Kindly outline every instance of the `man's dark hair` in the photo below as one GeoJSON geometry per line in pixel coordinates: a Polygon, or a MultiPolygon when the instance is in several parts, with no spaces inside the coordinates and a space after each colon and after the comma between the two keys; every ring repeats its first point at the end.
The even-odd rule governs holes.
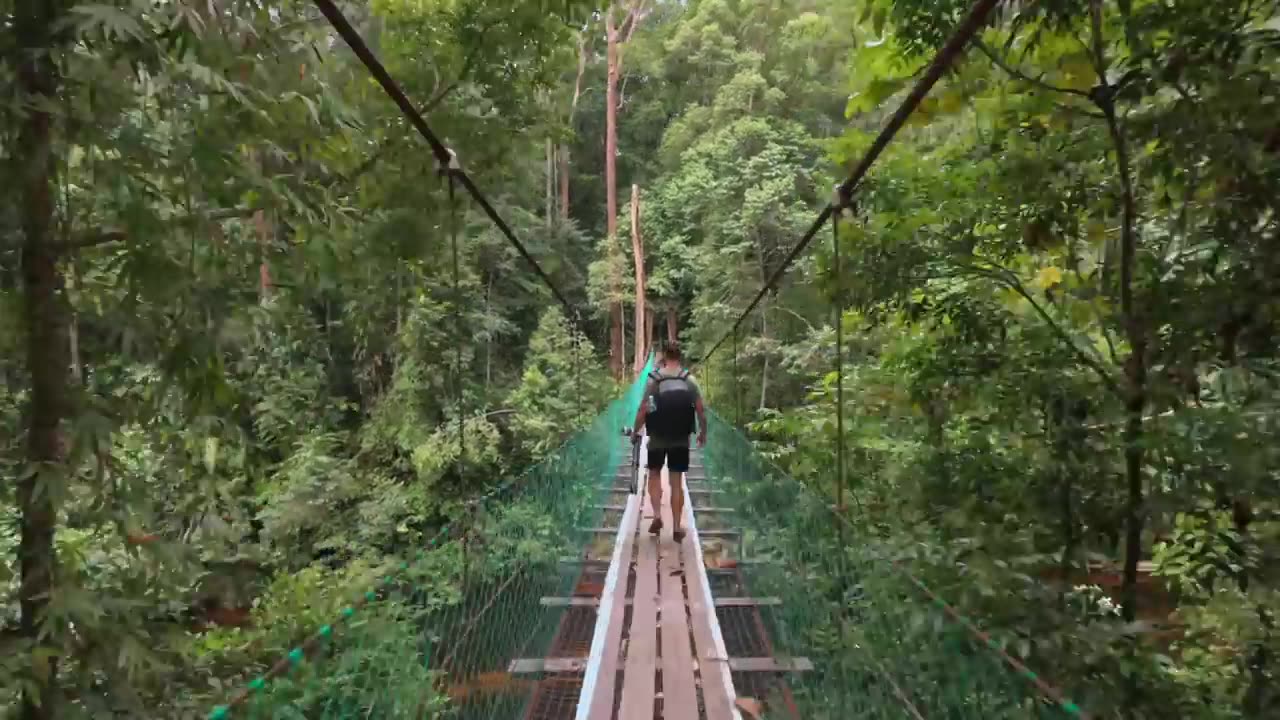
{"type": "Polygon", "coordinates": [[[682,360],[682,355],[678,342],[665,342],[662,348],[662,353],[665,358],[673,360],[682,360]]]}

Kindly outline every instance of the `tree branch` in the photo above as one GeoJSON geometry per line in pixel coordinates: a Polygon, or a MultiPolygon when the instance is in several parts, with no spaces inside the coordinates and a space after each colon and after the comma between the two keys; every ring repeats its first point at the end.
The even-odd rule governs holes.
{"type": "Polygon", "coordinates": [[[577,73],[571,107],[569,116],[571,124],[582,92],[582,82],[586,68],[588,45],[588,36],[584,31],[579,33],[579,55],[577,73]]]}
{"type": "MultiPolygon", "coordinates": [[[[453,91],[466,80],[477,60],[480,51],[486,47],[486,42],[480,41],[473,44],[470,50],[464,58],[463,63],[455,79],[435,92],[419,110],[424,116],[432,111],[453,91]]],[[[501,20],[492,20],[480,28],[478,35],[483,39],[495,27],[500,24],[501,20]]]]}
{"type": "Polygon", "coordinates": [[[628,43],[631,39],[637,26],[648,14],[646,7],[646,0],[639,0],[633,8],[629,11],[628,16],[624,23],[625,32],[622,41],[623,44],[628,43]]]}
{"type": "Polygon", "coordinates": [[[1034,78],[1015,68],[1003,59],[980,39],[974,38],[971,42],[977,49],[985,55],[998,67],[1014,78],[1028,83],[1043,90],[1056,93],[1067,94],[1090,99],[1090,94],[1085,91],[1076,90],[1071,88],[1065,88],[1052,85],[1038,78],[1034,78]]]}
{"type": "Polygon", "coordinates": [[[1026,300],[1060,340],[1069,348],[1079,361],[1096,373],[1107,388],[1121,400],[1124,396],[1118,383],[1096,358],[1092,357],[1077,345],[1070,336],[1035,299],[1011,271],[993,263],[989,269],[973,265],[960,264],[960,267],[997,281],[1013,290],[1026,300]]]}
{"type": "MultiPolygon", "coordinates": [[[[81,233],[64,243],[58,243],[55,247],[57,252],[62,253],[128,240],[127,230],[116,228],[100,228],[81,233]]],[[[187,215],[175,221],[176,225],[189,225],[204,221],[215,222],[239,218],[248,217],[262,208],[258,207],[242,207],[219,210],[202,215],[187,215]]]]}
{"type": "Polygon", "coordinates": [[[618,71],[620,79],[618,107],[621,108],[625,103],[625,90],[628,77],[622,74],[624,48],[630,41],[638,25],[648,14],[646,7],[646,0],[638,0],[634,6],[629,10],[623,26],[624,31],[619,31],[622,37],[616,49],[618,71]]]}
{"type": "Polygon", "coordinates": [[[483,43],[477,43],[468,53],[464,60],[463,65],[455,79],[441,88],[430,98],[420,110],[423,115],[429,114],[437,108],[447,97],[452,92],[465,80],[476,60],[480,50],[484,47],[483,43]]]}

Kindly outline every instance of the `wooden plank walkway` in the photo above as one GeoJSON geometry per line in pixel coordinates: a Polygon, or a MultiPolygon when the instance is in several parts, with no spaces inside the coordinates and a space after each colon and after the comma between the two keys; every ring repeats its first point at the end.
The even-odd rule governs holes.
{"type": "Polygon", "coordinates": [[[701,510],[694,507],[691,496],[686,492],[685,515],[688,534],[684,542],[687,559],[685,577],[687,585],[694,639],[698,650],[697,659],[703,692],[704,706],[708,720],[726,719],[739,720],[741,716],[734,702],[736,694],[727,660],[727,652],[716,613],[696,522],[696,516],[701,510]]]}
{"type": "Polygon", "coordinates": [[[615,692],[618,667],[620,661],[625,610],[626,590],[629,583],[630,563],[641,513],[641,501],[639,496],[631,496],[626,503],[616,545],[599,603],[598,615],[588,665],[594,671],[585,674],[582,692],[580,696],[578,716],[607,717],[612,714],[612,702],[615,692]],[[583,703],[585,698],[592,698],[592,703],[583,703]],[[619,586],[623,592],[616,592],[619,586]]]}
{"type": "MultiPolygon", "coordinates": [[[[620,714],[621,720],[650,720],[654,719],[655,675],[658,659],[657,635],[658,545],[646,532],[655,512],[648,494],[643,493],[643,505],[645,512],[641,515],[637,558],[635,564],[636,579],[624,670],[620,714]]],[[[592,716],[591,720],[609,720],[611,715],[592,716]]]]}
{"type": "MultiPolygon", "coordinates": [[[[686,490],[682,524],[687,534],[678,544],[674,539],[675,519],[672,514],[670,475],[663,470],[661,507],[653,507],[642,476],[637,495],[617,491],[617,481],[627,482],[624,469],[602,478],[610,500],[595,509],[605,514],[595,527],[582,527],[590,545],[581,555],[561,557],[560,564],[605,573],[600,597],[582,594],[541,598],[543,607],[595,610],[595,624],[588,655],[580,657],[513,658],[507,668],[513,674],[540,674],[550,678],[581,678],[581,690],[573,714],[574,720],[743,720],[735,702],[734,674],[768,676],[813,670],[806,658],[774,658],[771,648],[749,648],[750,653],[763,652],[759,657],[729,657],[718,611],[755,614],[781,603],[777,597],[712,596],[709,573],[738,573],[737,558],[732,568],[708,570],[702,542],[718,545],[717,537],[741,543],[741,532],[735,529],[698,530],[697,517],[703,513],[724,523],[733,510],[708,501],[719,492],[703,487],[690,491],[687,477],[680,487],[686,490]],[[662,517],[664,527],[658,537],[647,533],[655,517],[662,517]]],[[[563,713],[530,714],[529,718],[569,720],[563,713]]],[[[705,477],[697,450],[692,453],[697,479],[705,477]]]]}
{"type": "MultiPolygon", "coordinates": [[[[672,536],[675,525],[672,513],[672,492],[668,473],[664,470],[662,474],[662,494],[661,515],[664,525],[657,543],[660,547],[659,577],[661,604],[660,620],[662,688],[662,720],[699,720],[698,698],[688,610],[684,592],[682,553],[682,543],[677,543],[672,536]]],[[[682,513],[689,519],[689,513],[682,513]]]]}
{"type": "MultiPolygon", "coordinates": [[[[640,495],[629,497],[625,505],[614,504],[600,509],[625,513],[617,531],[620,547],[614,554],[608,577],[624,578],[634,569],[634,585],[629,594],[626,581],[607,586],[600,600],[599,624],[578,707],[577,720],[700,720],[700,698],[706,720],[741,720],[734,703],[730,669],[720,634],[697,533],[693,499],[686,491],[682,525],[687,532],[682,542],[674,542],[675,519],[672,514],[670,475],[664,470],[661,507],[653,508],[643,475],[638,485],[640,495]],[[656,538],[647,531],[655,516],[663,520],[663,529],[656,538]]],[[[583,603],[569,598],[543,598],[543,604],[583,603]]],[[[728,602],[750,604],[750,598],[733,598],[728,602]]],[[[608,528],[590,528],[592,534],[607,534],[608,528]]]]}

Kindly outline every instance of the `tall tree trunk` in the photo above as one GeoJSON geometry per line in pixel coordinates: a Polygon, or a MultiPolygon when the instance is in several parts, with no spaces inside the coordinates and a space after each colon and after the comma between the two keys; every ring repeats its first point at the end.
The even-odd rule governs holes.
{"type": "MultiPolygon", "coordinates": [[[[617,238],[617,191],[616,164],[617,142],[617,86],[619,73],[618,60],[618,31],[614,21],[615,8],[612,4],[605,13],[607,49],[606,129],[605,162],[607,244],[611,254],[617,238]]],[[[611,321],[610,368],[615,378],[622,379],[624,361],[623,354],[622,306],[616,270],[611,279],[610,323],[611,321]]]]}
{"type": "Polygon", "coordinates": [[[633,364],[636,374],[642,370],[646,359],[647,337],[641,336],[647,326],[646,319],[646,273],[644,253],[639,221],[640,213],[640,195],[638,185],[633,184],[631,195],[631,220],[632,248],[635,278],[635,294],[634,325],[635,343],[633,364]]]}
{"type": "Polygon", "coordinates": [[[668,343],[676,343],[678,340],[678,315],[675,305],[668,305],[666,309],[666,334],[668,343]]]}
{"type": "MultiPolygon", "coordinates": [[[[21,220],[24,237],[22,257],[23,311],[27,335],[27,369],[32,387],[25,414],[28,423],[27,459],[33,472],[20,474],[17,484],[17,500],[20,512],[19,569],[20,633],[34,645],[52,593],[56,558],[54,544],[56,513],[54,498],[63,494],[57,486],[63,481],[61,425],[68,412],[68,384],[67,329],[62,278],[57,268],[58,254],[53,230],[55,169],[53,158],[53,119],[46,108],[56,105],[59,83],[55,29],[64,14],[64,0],[18,0],[15,9],[15,40],[19,45],[17,74],[26,109],[14,150],[21,197],[21,220]]],[[[32,652],[22,692],[21,715],[22,720],[51,720],[58,716],[57,663],[53,655],[32,652]]]]}
{"type": "MultiPolygon", "coordinates": [[[[253,213],[252,218],[258,240],[259,264],[259,272],[258,287],[260,303],[265,303],[270,297],[272,286],[268,257],[270,244],[271,228],[265,210],[260,209],[253,213]]],[[[256,162],[262,174],[266,176],[268,172],[268,165],[265,157],[260,157],[255,150],[248,150],[249,163],[256,162]]]]}
{"type": "Polygon", "coordinates": [[[655,313],[652,307],[646,304],[645,321],[645,351],[641,361],[644,362],[647,358],[653,342],[655,321],[655,313]]]}
{"type": "Polygon", "coordinates": [[[555,171],[554,144],[549,136],[545,142],[545,221],[549,229],[552,225],[554,217],[555,193],[555,171]]]}
{"type": "Polygon", "coordinates": [[[559,146],[558,156],[559,210],[561,220],[568,220],[570,216],[569,210],[570,198],[569,176],[570,152],[569,145],[566,143],[559,146]]]}
{"type": "Polygon", "coordinates": [[[768,382],[769,364],[768,337],[768,325],[767,321],[768,309],[767,293],[766,298],[761,304],[761,326],[762,352],[763,360],[760,395],[758,409],[763,410],[766,406],[768,382]]]}
{"type": "Polygon", "coordinates": [[[266,302],[271,295],[272,283],[268,261],[270,229],[264,210],[257,210],[252,217],[258,236],[260,258],[259,269],[259,296],[260,302],[266,302]]]}
{"type": "MultiPolygon", "coordinates": [[[[1120,185],[1122,210],[1119,281],[1120,313],[1131,352],[1124,363],[1123,399],[1127,415],[1123,435],[1127,499],[1125,509],[1125,541],[1122,592],[1122,616],[1126,622],[1134,622],[1138,613],[1138,567],[1142,554],[1142,535],[1145,522],[1145,490],[1143,478],[1145,432],[1143,415],[1147,401],[1148,363],[1145,323],[1134,301],[1134,277],[1137,243],[1137,209],[1132,180],[1128,143],[1117,113],[1113,88],[1107,79],[1108,63],[1103,35],[1103,13],[1101,0],[1091,0],[1089,5],[1093,59],[1100,86],[1091,95],[1104,117],[1115,152],[1117,177],[1120,185]]],[[[1129,671],[1126,675],[1123,711],[1126,717],[1134,717],[1140,691],[1139,676],[1129,671]]],[[[1136,643],[1130,646],[1136,651],[1136,643]]]]}
{"type": "Polygon", "coordinates": [[[1142,475],[1144,460],[1144,412],[1147,399],[1147,340],[1144,323],[1133,297],[1137,242],[1136,230],[1137,214],[1127,141],[1117,113],[1111,87],[1106,78],[1107,61],[1104,52],[1102,9],[1100,0],[1090,2],[1094,60],[1102,87],[1095,100],[1105,119],[1116,155],[1116,170],[1121,191],[1122,210],[1119,281],[1120,310],[1125,332],[1131,351],[1124,364],[1125,379],[1124,396],[1127,417],[1123,433],[1125,468],[1127,486],[1125,555],[1122,591],[1122,613],[1126,621],[1133,622],[1137,615],[1137,594],[1138,566],[1142,552],[1144,486],[1142,475]]]}
{"type": "MultiPolygon", "coordinates": [[[[559,157],[559,177],[560,211],[562,219],[568,220],[570,216],[570,187],[569,182],[570,150],[568,142],[560,146],[559,157]]],[[[572,129],[582,89],[582,81],[585,73],[588,52],[587,37],[586,32],[580,32],[578,38],[579,52],[578,67],[573,96],[567,124],[572,129]]]]}
{"type": "MultiPolygon", "coordinates": [[[[491,386],[492,380],[492,352],[493,342],[492,331],[487,331],[486,336],[485,367],[485,387],[486,396],[491,386]]],[[[485,310],[486,322],[491,316],[491,304],[493,281],[494,275],[490,273],[486,283],[485,302],[485,310]]]]}
{"type": "Polygon", "coordinates": [[[68,298],[69,312],[68,338],[71,376],[77,385],[83,385],[83,366],[81,360],[78,315],[75,309],[74,300],[80,284],[80,268],[78,254],[72,258],[68,298]]]}

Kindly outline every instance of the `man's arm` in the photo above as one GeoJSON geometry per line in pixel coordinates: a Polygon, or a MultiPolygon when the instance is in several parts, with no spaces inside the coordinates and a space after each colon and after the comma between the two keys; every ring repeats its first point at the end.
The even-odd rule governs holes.
{"type": "Polygon", "coordinates": [[[704,447],[706,442],[707,432],[707,422],[705,410],[700,387],[694,384],[695,394],[695,410],[698,422],[698,428],[697,443],[699,447],[704,447]]]}
{"type": "Polygon", "coordinates": [[[698,434],[697,439],[699,446],[705,445],[707,430],[707,421],[704,407],[702,399],[699,394],[695,401],[695,409],[698,420],[698,434]]]}
{"type": "Polygon", "coordinates": [[[654,384],[651,379],[646,385],[633,424],[633,432],[634,436],[638,437],[647,417],[648,400],[654,390],[654,384]]]}

